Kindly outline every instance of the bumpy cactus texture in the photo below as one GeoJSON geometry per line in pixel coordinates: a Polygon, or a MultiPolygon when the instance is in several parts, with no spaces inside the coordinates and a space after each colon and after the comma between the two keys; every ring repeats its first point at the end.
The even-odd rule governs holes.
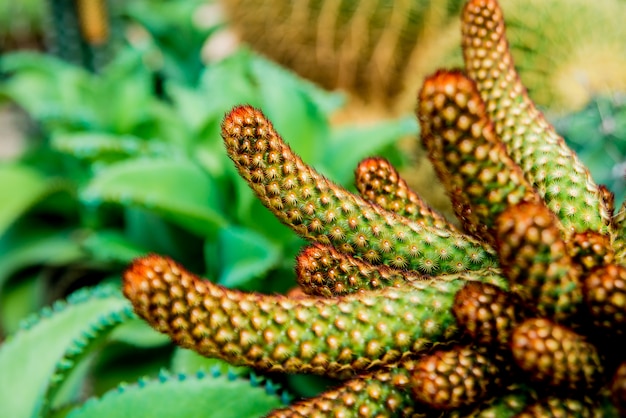
{"type": "Polygon", "coordinates": [[[228,289],[197,277],[166,257],[152,255],[136,260],[124,275],[124,291],[138,315],[182,346],[206,355],[267,372],[312,373],[344,379],[343,384],[315,398],[302,400],[271,414],[276,417],[315,416],[596,416],[624,410],[626,354],[612,348],[623,344],[626,307],[626,274],[624,216],[615,215],[610,192],[594,183],[589,173],[532,103],[516,74],[506,40],[502,13],[496,0],[469,0],[463,10],[463,47],[467,71],[439,71],[427,79],[418,96],[417,115],[421,125],[421,139],[452,202],[461,227],[455,226],[429,207],[384,159],[368,158],[356,170],[357,196],[319,174],[295,155],[260,111],[246,105],[233,109],[221,124],[225,148],[242,176],[274,215],[311,243],[297,257],[297,274],[302,294],[265,295],[228,289]]]}

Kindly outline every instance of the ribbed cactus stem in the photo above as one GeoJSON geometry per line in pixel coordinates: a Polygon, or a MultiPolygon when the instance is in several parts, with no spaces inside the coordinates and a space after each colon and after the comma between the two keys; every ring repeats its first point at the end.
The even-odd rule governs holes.
{"type": "MultiPolygon", "coordinates": [[[[429,280],[430,277],[409,271],[383,266],[375,266],[344,254],[329,246],[315,244],[305,248],[298,256],[296,260],[296,272],[299,284],[304,291],[309,294],[330,297],[363,291],[380,289],[384,287],[399,287],[409,282],[420,280],[429,280]]],[[[502,275],[500,269],[486,268],[481,270],[436,276],[443,280],[461,280],[476,281],[480,283],[488,283],[499,288],[508,288],[508,282],[502,275]]]]}
{"type": "Polygon", "coordinates": [[[620,265],[611,264],[598,268],[591,272],[585,279],[583,283],[583,288],[584,298],[592,318],[593,324],[603,333],[614,336],[622,336],[626,334],[626,267],[620,265]]]}
{"type": "Polygon", "coordinates": [[[474,405],[489,395],[493,388],[499,386],[500,380],[501,367],[495,359],[468,346],[456,346],[449,349],[438,350],[419,359],[411,375],[411,389],[414,397],[418,402],[438,410],[453,410],[463,407],[474,405]]]}
{"type": "Polygon", "coordinates": [[[88,44],[95,45],[100,45],[106,43],[109,37],[109,19],[106,0],[76,0],[76,8],[79,21],[80,30],[83,38],[88,44]]]}
{"type": "Polygon", "coordinates": [[[374,205],[330,181],[305,164],[284,142],[261,112],[249,106],[234,108],[222,123],[222,134],[228,153],[242,176],[250,185],[259,198],[281,221],[291,227],[300,235],[312,241],[332,245],[340,251],[375,264],[397,266],[427,274],[442,274],[476,270],[493,265],[495,258],[492,252],[484,247],[480,242],[466,235],[420,224],[374,205]]]}
{"type": "Polygon", "coordinates": [[[508,349],[513,330],[525,317],[526,313],[516,295],[491,284],[478,282],[468,282],[456,295],[452,310],[460,328],[471,337],[474,343],[500,350],[508,349]]]}

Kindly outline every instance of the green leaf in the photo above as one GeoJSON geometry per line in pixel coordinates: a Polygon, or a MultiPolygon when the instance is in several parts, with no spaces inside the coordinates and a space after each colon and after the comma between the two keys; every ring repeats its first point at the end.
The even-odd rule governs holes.
{"type": "Polygon", "coordinates": [[[51,146],[61,152],[67,153],[81,159],[104,161],[108,160],[112,161],[134,156],[145,155],[161,156],[166,155],[167,151],[165,144],[155,140],[148,141],[129,135],[116,135],[107,133],[93,132],[60,132],[53,135],[51,142],[51,146]]]}
{"type": "Polygon", "coordinates": [[[98,124],[99,118],[98,114],[93,111],[92,101],[93,97],[92,90],[93,77],[81,68],[73,66],[49,55],[26,52],[19,52],[2,57],[1,63],[3,70],[11,74],[8,80],[0,86],[0,96],[4,96],[14,101],[25,109],[34,119],[45,124],[51,122],[60,121],[63,126],[86,126],[98,124]]]}
{"type": "Polygon", "coordinates": [[[122,342],[136,347],[147,348],[152,348],[162,346],[170,342],[170,338],[166,335],[160,333],[151,327],[144,321],[140,319],[134,319],[123,324],[113,331],[114,332],[110,335],[110,339],[118,342],[122,342]]]}
{"type": "Polygon", "coordinates": [[[179,347],[176,348],[172,357],[171,371],[175,373],[191,374],[200,371],[208,372],[210,371],[214,372],[217,370],[222,374],[234,374],[240,376],[248,374],[251,370],[246,367],[239,367],[233,366],[223,360],[215,358],[207,358],[191,350],[179,347]]]}
{"type": "Polygon", "coordinates": [[[43,304],[44,294],[45,289],[42,280],[35,276],[21,278],[2,289],[0,296],[0,326],[5,333],[17,332],[22,319],[39,310],[43,304]]]}
{"type": "Polygon", "coordinates": [[[103,344],[112,331],[133,319],[138,320],[130,308],[121,311],[113,311],[100,317],[86,329],[68,346],[63,355],[56,364],[55,369],[49,380],[43,396],[39,398],[33,417],[49,416],[50,408],[56,409],[69,403],[75,403],[82,392],[84,378],[88,370],[86,360],[99,347],[103,344]]]}
{"type": "Polygon", "coordinates": [[[244,286],[254,279],[262,276],[279,262],[281,253],[280,248],[263,236],[249,229],[231,226],[221,230],[218,239],[218,246],[222,268],[218,283],[228,287],[239,287],[244,286]]]}
{"type": "Polygon", "coordinates": [[[67,303],[57,303],[50,309],[44,309],[38,318],[34,318],[27,322],[21,330],[7,339],[0,347],[0,403],[3,415],[14,418],[23,418],[30,417],[52,374],[58,361],[75,339],[88,330],[104,316],[116,312],[122,313],[130,311],[130,305],[115,288],[108,287],[99,287],[77,292],[70,297],[67,303]]]}
{"type": "Polygon", "coordinates": [[[0,236],[4,233],[9,225],[10,225],[32,206],[46,197],[50,194],[60,190],[65,187],[64,183],[58,180],[49,179],[44,176],[32,168],[20,165],[0,165],[0,202],[0,236]]]}
{"type": "Polygon", "coordinates": [[[197,234],[210,236],[215,234],[217,229],[226,225],[226,219],[212,208],[218,207],[218,197],[212,187],[211,180],[198,168],[189,161],[150,159],[137,159],[122,162],[108,167],[100,172],[87,187],[83,194],[83,199],[87,204],[92,205],[102,201],[116,203],[127,207],[138,206],[153,212],[197,234]]]}
{"type": "Polygon", "coordinates": [[[114,262],[122,264],[130,263],[133,259],[146,254],[148,250],[140,247],[132,242],[117,230],[105,230],[103,231],[93,231],[83,240],[82,247],[91,254],[94,259],[106,262],[114,262]]]}
{"type": "Polygon", "coordinates": [[[66,418],[98,418],[112,416],[119,418],[135,418],[139,415],[154,418],[184,417],[189,418],[251,418],[264,416],[272,410],[283,406],[280,396],[276,394],[273,386],[255,386],[251,381],[231,375],[220,375],[216,376],[199,373],[195,376],[180,375],[172,376],[162,373],[157,380],[140,380],[137,385],[123,386],[116,390],[107,392],[102,398],[89,400],[82,406],[69,413],[66,418]]]}
{"type": "Polygon", "coordinates": [[[55,265],[61,265],[82,259],[85,255],[78,244],[71,239],[72,231],[47,231],[42,228],[35,229],[19,228],[9,236],[5,235],[0,241],[0,292],[5,282],[14,274],[21,269],[40,264],[55,265]]]}

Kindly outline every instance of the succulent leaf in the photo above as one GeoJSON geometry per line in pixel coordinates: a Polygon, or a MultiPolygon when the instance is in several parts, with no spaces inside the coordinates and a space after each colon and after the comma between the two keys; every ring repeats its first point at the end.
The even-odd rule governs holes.
{"type": "Polygon", "coordinates": [[[45,309],[41,313],[25,322],[22,330],[11,336],[0,346],[0,367],[2,374],[0,381],[0,401],[4,415],[18,418],[30,417],[38,400],[45,388],[46,383],[54,374],[57,363],[64,354],[85,332],[100,327],[109,322],[112,315],[127,315],[129,304],[115,288],[108,286],[79,291],[73,294],[66,303],[57,303],[50,309],[45,309]],[[45,342],[45,350],[42,350],[42,342],[45,342]]]}
{"type": "Polygon", "coordinates": [[[92,323],[90,328],[84,330],[81,335],[71,342],[64,354],[57,363],[53,373],[49,379],[48,384],[43,396],[39,398],[38,406],[36,408],[33,417],[47,417],[50,413],[50,409],[58,407],[54,401],[70,375],[87,356],[93,353],[94,349],[100,345],[118,325],[126,322],[135,317],[130,307],[129,305],[124,311],[114,311],[109,314],[101,316],[96,323],[92,323]]]}
{"type": "Polygon", "coordinates": [[[162,372],[157,379],[144,379],[133,385],[122,385],[118,389],[107,392],[100,398],[93,398],[70,412],[67,418],[82,418],[114,416],[121,418],[135,418],[139,411],[142,416],[170,418],[175,416],[217,418],[255,418],[263,416],[273,409],[278,408],[284,403],[281,394],[275,393],[273,385],[264,387],[249,380],[235,376],[200,372],[195,375],[170,375],[162,372]]]}
{"type": "Polygon", "coordinates": [[[82,198],[88,204],[98,204],[104,202],[109,202],[146,208],[192,231],[202,235],[215,235],[218,228],[227,225],[223,216],[207,205],[207,203],[217,206],[217,195],[206,175],[199,169],[185,162],[161,159],[133,159],[113,164],[102,171],[99,176],[93,179],[84,191],[82,198]]]}

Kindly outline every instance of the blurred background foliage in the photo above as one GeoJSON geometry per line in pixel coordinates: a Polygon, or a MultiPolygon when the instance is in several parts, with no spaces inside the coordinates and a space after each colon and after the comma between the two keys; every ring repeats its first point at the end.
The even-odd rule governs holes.
{"type": "MultiPolygon", "coordinates": [[[[123,381],[134,381],[146,374],[168,386],[177,386],[168,375],[156,376],[162,366],[183,374],[209,370],[235,384],[245,375],[252,392],[265,384],[256,415],[269,405],[276,406],[278,390],[269,381],[178,349],[120,308],[120,296],[104,290],[76,298],[77,302],[28,316],[84,287],[118,285],[121,272],[133,258],[151,252],[169,255],[195,272],[230,287],[269,293],[287,291],[295,285],[293,261],[303,242],[267,212],[236,173],[222,147],[220,124],[225,112],[238,103],[248,103],[261,108],[292,147],[307,162],[333,180],[351,188],[353,169],[362,157],[384,155],[402,170],[414,187],[445,211],[444,198],[415,142],[419,130],[412,114],[414,96],[422,77],[439,66],[460,64],[458,22],[462,1],[341,1],[323,9],[323,1],[305,2],[311,10],[292,8],[287,0],[250,1],[246,0],[0,0],[0,309],[0,353],[0,404],[16,396],[36,400],[41,388],[48,387],[47,405],[14,413],[16,417],[42,414],[49,409],[61,417],[86,396],[99,395],[123,381]],[[44,370],[37,379],[20,371],[24,361],[44,370]],[[311,22],[323,17],[337,26],[325,32],[311,22]],[[42,340],[58,348],[39,358],[42,340]],[[93,297],[99,301],[90,310],[82,305],[93,297]],[[77,344],[76,331],[90,336],[77,344]],[[313,20],[304,26],[298,16],[313,20]],[[394,34],[392,22],[402,29],[394,34]]],[[[616,195],[617,206],[624,199],[626,148],[626,78],[625,2],[620,0],[568,0],[532,1],[502,0],[511,33],[511,42],[522,77],[549,117],[591,170],[598,182],[606,184],[616,195]]],[[[279,383],[295,395],[313,396],[330,382],[306,376],[291,376],[279,383]]],[[[212,380],[197,379],[190,384],[224,399],[212,380]]]]}

